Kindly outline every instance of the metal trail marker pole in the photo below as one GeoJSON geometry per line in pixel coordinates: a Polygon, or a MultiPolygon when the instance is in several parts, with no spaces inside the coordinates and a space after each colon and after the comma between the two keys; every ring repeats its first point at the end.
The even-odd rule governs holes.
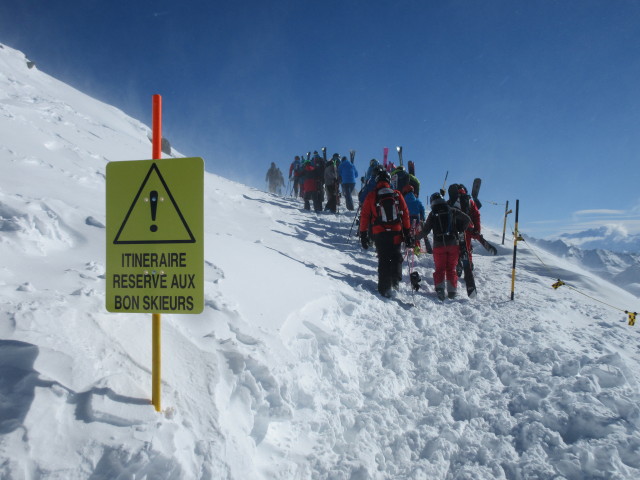
{"type": "Polygon", "coordinates": [[[512,274],[511,289],[511,296],[510,298],[513,302],[514,298],[515,282],[516,260],[517,250],[517,245],[518,241],[522,240],[522,238],[519,234],[518,228],[519,212],[519,200],[516,200],[515,221],[514,243],[513,258],[512,274]]]}
{"type": "Polygon", "coordinates": [[[506,230],[507,218],[508,214],[512,213],[512,211],[508,209],[509,203],[507,199],[506,203],[504,219],[503,227],[502,244],[503,245],[504,245],[505,239],[506,230]]]}

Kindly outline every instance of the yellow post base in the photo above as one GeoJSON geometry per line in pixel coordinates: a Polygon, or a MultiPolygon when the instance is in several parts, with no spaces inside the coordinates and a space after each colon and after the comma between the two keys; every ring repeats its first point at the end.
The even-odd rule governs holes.
{"type": "Polygon", "coordinates": [[[152,314],[152,403],[154,406],[156,411],[161,412],[161,314],[152,314]]]}

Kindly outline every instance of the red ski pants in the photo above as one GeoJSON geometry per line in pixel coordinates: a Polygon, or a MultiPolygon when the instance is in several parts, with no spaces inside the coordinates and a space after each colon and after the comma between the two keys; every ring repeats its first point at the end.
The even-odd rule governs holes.
{"type": "Polygon", "coordinates": [[[459,254],[459,245],[453,245],[451,246],[441,246],[433,248],[433,254],[435,265],[435,270],[433,275],[434,281],[435,288],[444,288],[445,277],[452,287],[457,288],[458,278],[456,271],[456,266],[458,262],[459,254]]]}

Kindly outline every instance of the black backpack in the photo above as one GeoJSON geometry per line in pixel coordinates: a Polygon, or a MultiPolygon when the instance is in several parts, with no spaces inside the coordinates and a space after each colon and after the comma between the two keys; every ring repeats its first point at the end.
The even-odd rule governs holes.
{"type": "Polygon", "coordinates": [[[447,237],[451,238],[456,236],[454,213],[450,205],[443,200],[432,205],[432,214],[434,218],[433,226],[432,228],[434,237],[439,236],[443,238],[447,237]]]}
{"type": "Polygon", "coordinates": [[[401,223],[401,214],[399,196],[398,192],[388,187],[382,187],[376,191],[376,204],[375,202],[377,216],[376,225],[381,225],[385,227],[389,227],[396,224],[401,223]]]}
{"type": "Polygon", "coordinates": [[[391,176],[391,186],[397,190],[403,191],[404,187],[409,184],[410,177],[408,173],[404,170],[400,170],[391,176]]]}

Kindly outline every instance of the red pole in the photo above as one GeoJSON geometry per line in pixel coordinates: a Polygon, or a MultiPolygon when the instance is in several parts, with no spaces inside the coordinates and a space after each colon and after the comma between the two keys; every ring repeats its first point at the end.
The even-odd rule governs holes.
{"type": "Polygon", "coordinates": [[[152,144],[152,159],[161,159],[162,155],[162,151],[161,147],[162,143],[162,97],[159,95],[153,95],[152,124],[152,137],[153,135],[152,144]]]}
{"type": "MultiPolygon", "coordinates": [[[[161,411],[161,315],[158,313],[152,313],[152,402],[157,412],[161,411]]],[[[153,95],[152,120],[152,150],[153,160],[161,159],[162,152],[161,148],[162,140],[161,126],[162,112],[162,100],[160,95],[153,95]]]]}

